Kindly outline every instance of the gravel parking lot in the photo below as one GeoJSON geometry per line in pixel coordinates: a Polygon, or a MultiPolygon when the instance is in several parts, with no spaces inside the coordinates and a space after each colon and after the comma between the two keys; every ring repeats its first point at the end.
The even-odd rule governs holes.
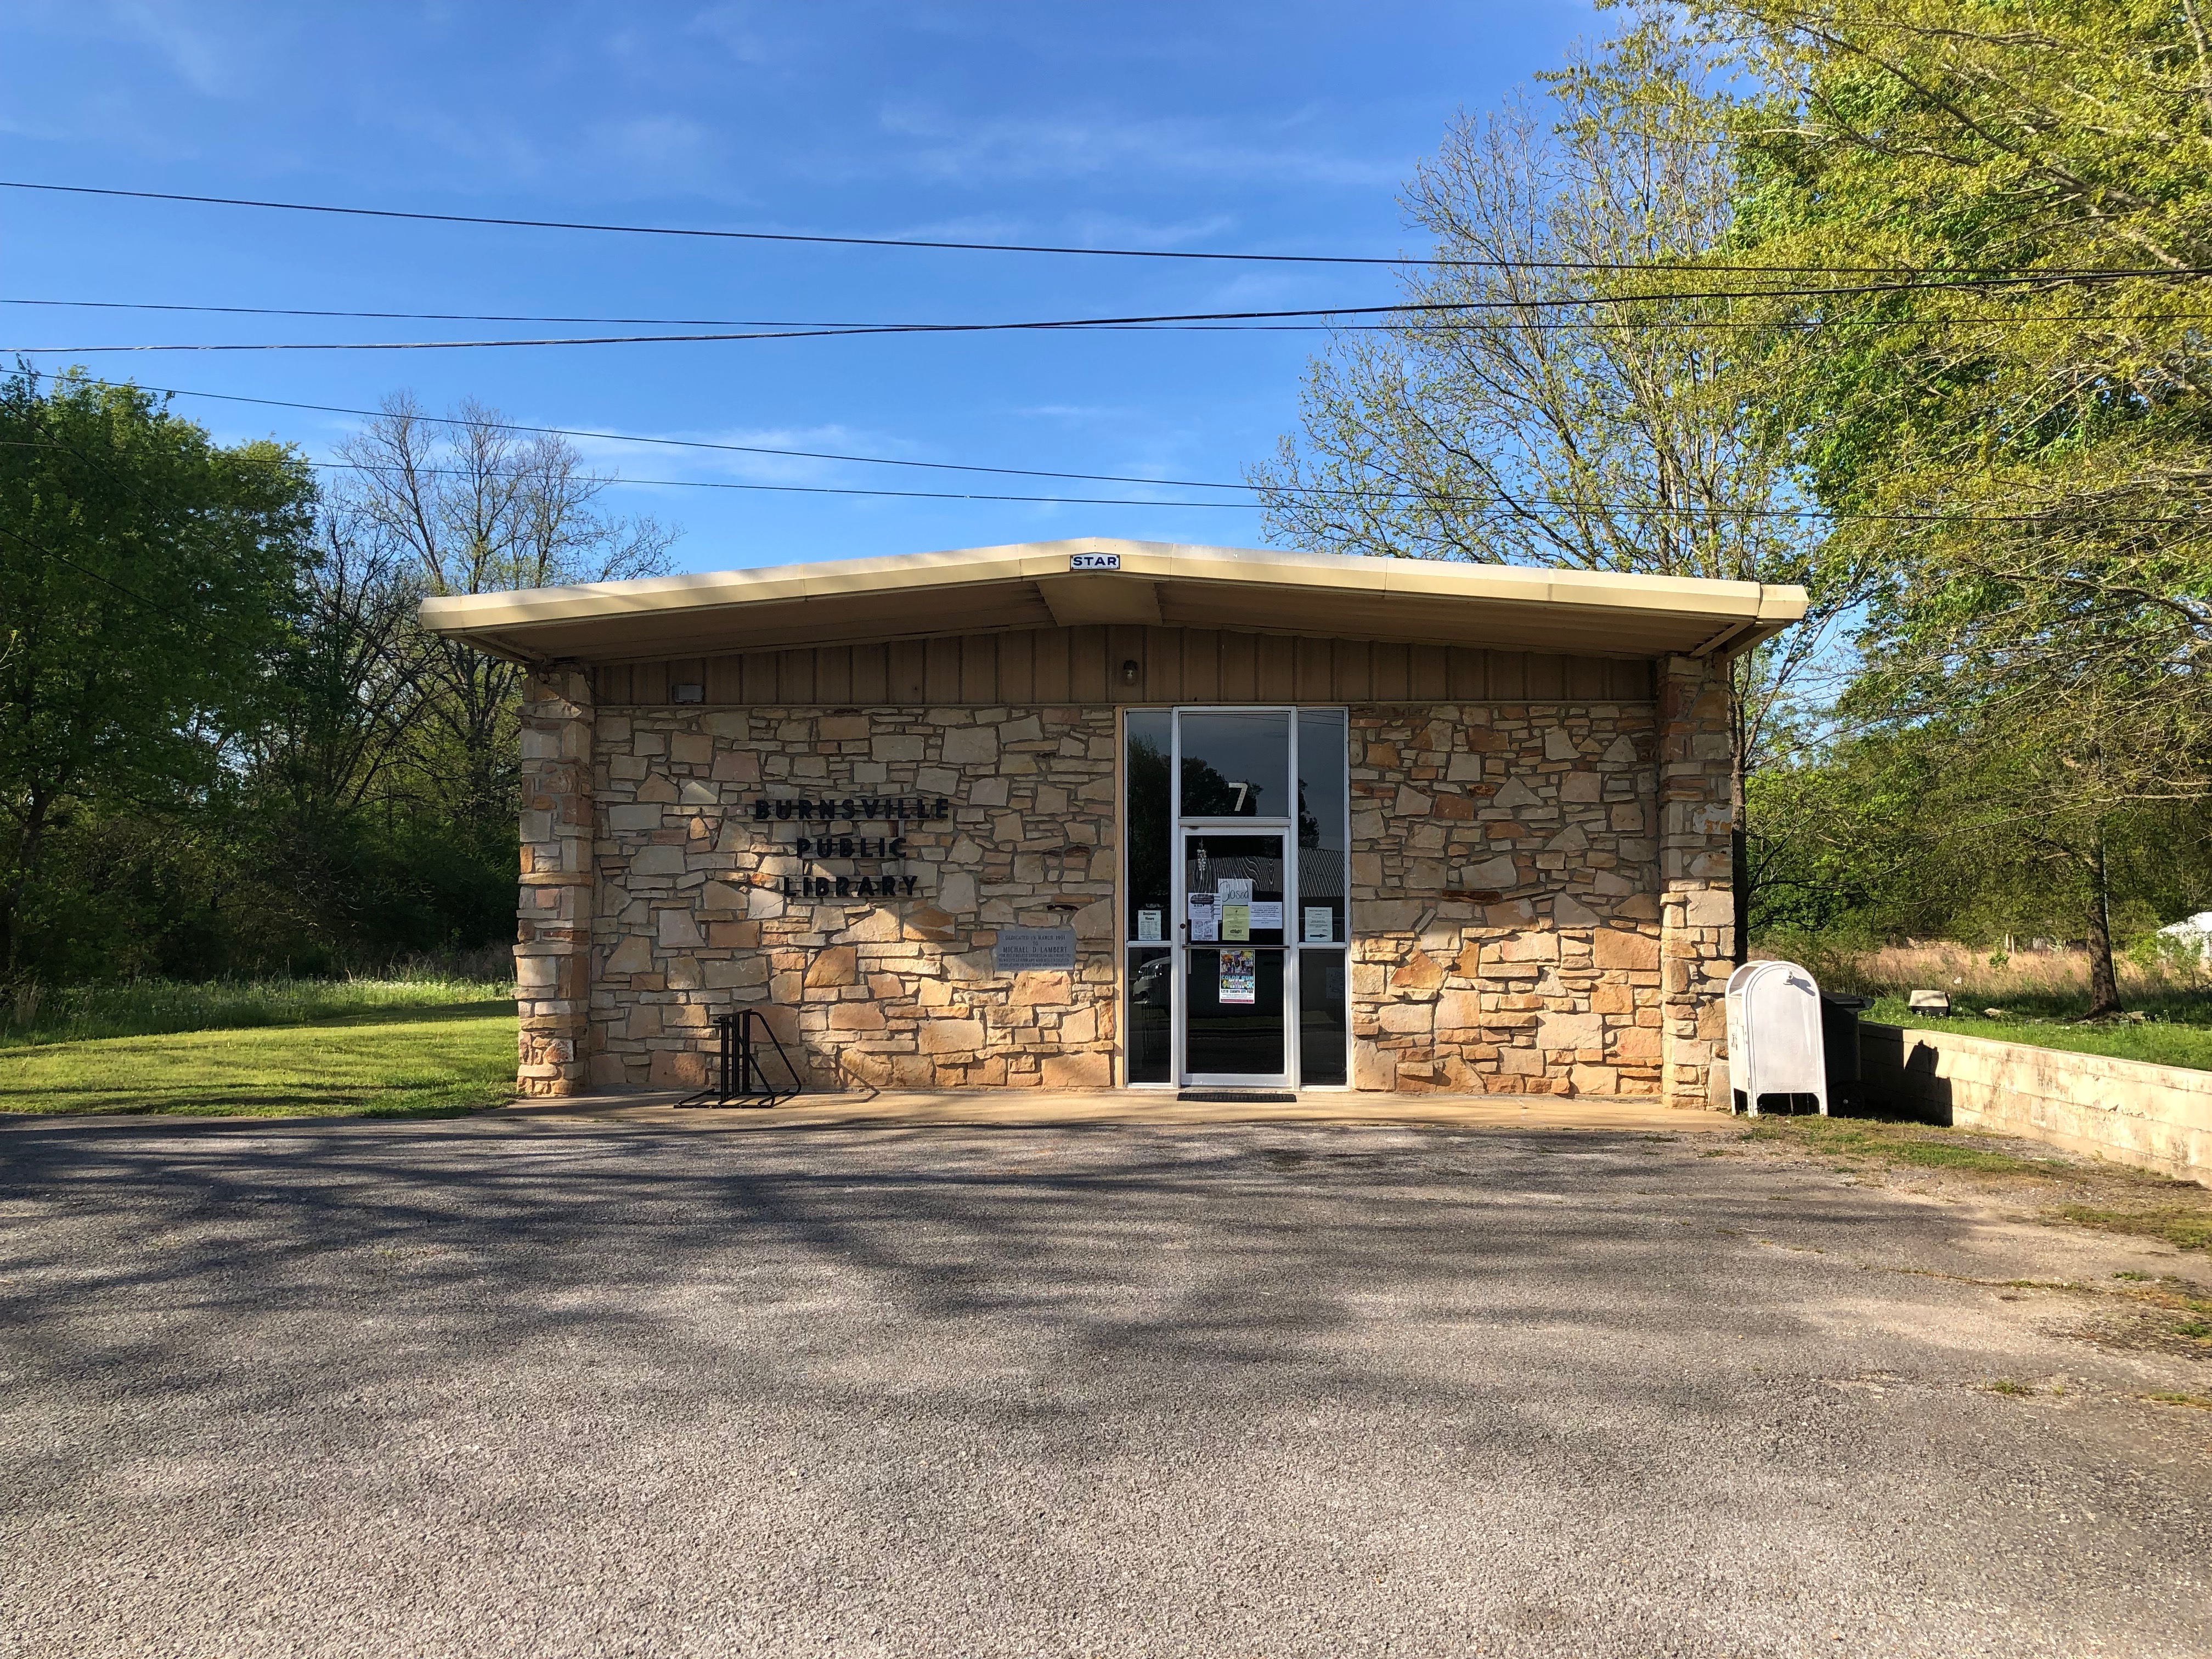
{"type": "Polygon", "coordinates": [[[1805,1158],[1711,1155],[1711,1135],[1273,1125],[681,1132],[482,1117],[434,1124],[16,1122],[0,1136],[0,1655],[1692,1655],[2190,1656],[2212,1652],[2212,1413],[2152,1397],[2212,1394],[2212,1358],[2127,1327],[2108,1288],[2206,1268],[2162,1243],[2039,1227],[1958,1199],[1863,1185],[1805,1158]]]}

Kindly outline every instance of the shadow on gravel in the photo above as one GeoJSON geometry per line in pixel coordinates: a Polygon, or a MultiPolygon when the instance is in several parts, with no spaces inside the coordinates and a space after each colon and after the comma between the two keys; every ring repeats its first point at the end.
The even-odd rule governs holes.
{"type": "MultiPolygon", "coordinates": [[[[369,1440],[469,1374],[516,1364],[613,1366],[627,1388],[692,1401],[851,1403],[855,1389],[919,1394],[951,1413],[1007,1409],[1081,1431],[1098,1396],[1273,1407],[1413,1401],[1448,1424],[1457,1404],[1479,1398],[1507,1412],[1563,1380],[1529,1370],[1528,1343],[1572,1357],[1571,1387],[1595,1402],[1588,1455],[1607,1457],[1606,1401],[1670,1401],[1684,1437],[1730,1401],[1678,1370],[1650,1370],[1644,1349],[1686,1327],[1737,1337],[1803,1337],[1784,1264],[1753,1290],[1714,1260],[1778,1219],[1765,1188],[1638,1134],[1407,1131],[1382,1147],[1318,1133],[1133,1131],[1114,1126],[711,1137],[683,1131],[519,1133],[508,1127],[138,1121],[0,1127],[0,1338],[19,1382],[88,1389],[108,1401],[214,1414],[316,1409],[342,1437],[369,1440]],[[994,1405],[974,1384],[984,1356],[1016,1357],[1030,1380],[994,1405]],[[1497,1352],[1491,1369],[1462,1364],[1469,1343],[1497,1352]]],[[[1832,1191],[1805,1222],[1844,1236],[1887,1209],[1878,1198],[1832,1191]]]]}

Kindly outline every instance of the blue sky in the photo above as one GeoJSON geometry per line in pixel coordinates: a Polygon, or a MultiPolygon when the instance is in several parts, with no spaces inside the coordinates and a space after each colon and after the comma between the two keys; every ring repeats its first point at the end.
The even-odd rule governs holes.
{"type": "MultiPolygon", "coordinates": [[[[1581,3],[1092,5],[264,4],[16,1],[0,11],[0,178],[463,213],[836,234],[1290,252],[1413,252],[1395,191],[1458,108],[1488,108],[1603,23],[1581,3]]],[[[1233,481],[1291,428],[1313,333],[1114,333],[1005,337],[905,337],[433,352],[87,356],[82,362],[148,385],[364,408],[404,387],[434,411],[469,397],[533,423],[939,461],[1233,481]]],[[[0,191],[0,298],[803,321],[969,320],[1376,303],[1393,297],[1389,271],[754,245],[368,221],[0,191]]],[[[683,526],[677,565],[696,570],[1098,533],[1245,545],[1261,539],[1257,511],[1175,506],[1192,491],[956,479],[904,469],[586,445],[594,463],[626,477],[609,503],[683,526]],[[1135,507],[819,496],[673,487],[645,479],[1152,497],[1135,507]]],[[[501,325],[202,317],[0,306],[0,337],[9,347],[206,341],[464,338],[507,331],[501,325]]],[[[226,440],[274,434],[326,456],[346,418],[185,398],[177,405],[226,440]]]]}

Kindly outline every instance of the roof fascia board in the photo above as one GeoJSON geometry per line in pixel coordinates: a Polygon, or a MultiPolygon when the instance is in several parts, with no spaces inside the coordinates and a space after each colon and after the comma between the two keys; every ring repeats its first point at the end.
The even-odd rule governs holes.
{"type": "MultiPolygon", "coordinates": [[[[1598,622],[1610,616],[1708,619],[1729,624],[1720,636],[1734,654],[1803,617],[1807,598],[1802,588],[1741,581],[1220,548],[1085,538],[488,594],[436,597],[422,602],[422,620],[433,630],[466,636],[496,653],[530,662],[562,653],[531,653],[526,638],[538,629],[665,617],[702,623],[717,612],[740,613],[756,605],[821,602],[863,595],[945,593],[994,585],[1024,584],[1042,597],[1053,580],[1066,583],[1070,551],[1111,551],[1121,555],[1121,574],[1085,575],[1084,581],[1145,583],[1164,598],[1180,584],[1285,592],[1358,591],[1393,599],[1553,608],[1598,622]],[[1739,643],[1729,637],[1744,624],[1754,630],[1739,643]]],[[[777,641],[733,640],[721,648],[731,651],[785,649],[777,641]]],[[[910,637],[998,629],[924,628],[910,637]]],[[[1255,632],[1304,632],[1261,626],[1255,632]]]]}

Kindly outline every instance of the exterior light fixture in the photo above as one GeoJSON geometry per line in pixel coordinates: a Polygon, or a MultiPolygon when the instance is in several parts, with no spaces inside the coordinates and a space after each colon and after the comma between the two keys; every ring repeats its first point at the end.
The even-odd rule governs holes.
{"type": "Polygon", "coordinates": [[[1133,659],[1125,660],[1121,665],[1121,674],[1123,684],[1133,686],[1138,683],[1140,673],[1140,664],[1133,659]]]}
{"type": "Polygon", "coordinates": [[[677,703],[704,703],[704,686],[697,683],[678,683],[672,687],[672,701],[677,703]]]}

